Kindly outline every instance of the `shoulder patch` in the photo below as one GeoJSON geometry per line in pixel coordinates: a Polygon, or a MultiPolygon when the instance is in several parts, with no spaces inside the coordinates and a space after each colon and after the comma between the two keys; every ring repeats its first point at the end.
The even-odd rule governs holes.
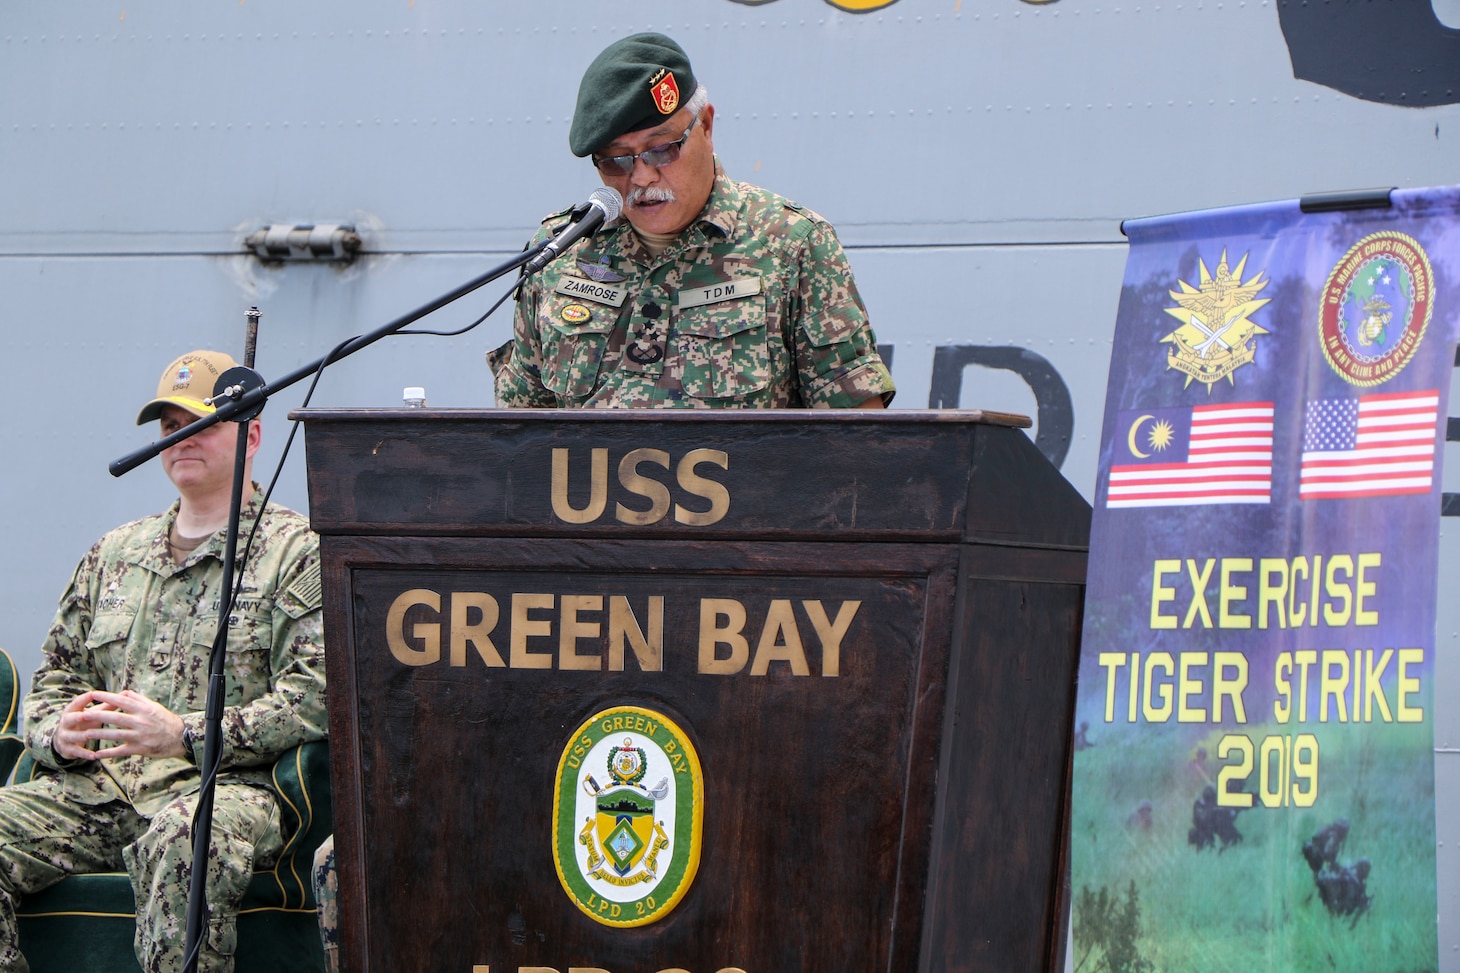
{"type": "Polygon", "coordinates": [[[308,609],[318,609],[322,603],[322,583],[320,561],[314,557],[302,574],[286,589],[286,593],[296,599],[308,609]]]}
{"type": "Polygon", "coordinates": [[[815,224],[829,225],[829,221],[818,212],[794,201],[786,200],[784,205],[786,209],[815,224]]]}
{"type": "Polygon", "coordinates": [[[558,222],[570,216],[573,211],[573,207],[569,207],[550,214],[540,221],[540,225],[545,226],[549,224],[558,222]]]}

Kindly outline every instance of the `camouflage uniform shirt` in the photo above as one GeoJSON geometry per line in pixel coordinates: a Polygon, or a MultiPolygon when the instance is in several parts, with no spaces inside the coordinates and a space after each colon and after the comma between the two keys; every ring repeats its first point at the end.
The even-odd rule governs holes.
{"type": "MultiPolygon", "coordinates": [[[[169,511],[119,527],[99,540],[82,560],[64,594],[43,649],[43,661],[24,704],[28,746],[45,767],[65,771],[66,797],[92,806],[121,798],[149,818],[172,800],[199,788],[208,666],[219,610],[225,536],[222,530],[199,546],[179,566],[170,555],[168,539],[179,509],[176,502],[169,511]],[[52,739],[67,702],[88,689],[136,691],[182,716],[196,743],[193,759],[132,756],[91,762],[62,760],[52,750],[52,739]]],[[[229,779],[269,788],[273,760],[294,744],[327,736],[318,539],[302,515],[272,504],[265,511],[244,572],[239,599],[231,616],[225,663],[226,687],[220,762],[229,779]]],[[[261,511],[258,492],[242,514],[239,552],[261,511]]]]}
{"type": "MultiPolygon", "coordinates": [[[[843,251],[831,226],[816,214],[764,189],[730,180],[716,160],[714,189],[699,217],[658,257],[652,255],[625,220],[578,244],[524,284],[516,306],[512,351],[496,374],[497,404],[515,407],[853,407],[877,394],[889,401],[894,390],[843,251]]],[[[566,214],[548,219],[535,241],[548,237],[566,214]]]]}

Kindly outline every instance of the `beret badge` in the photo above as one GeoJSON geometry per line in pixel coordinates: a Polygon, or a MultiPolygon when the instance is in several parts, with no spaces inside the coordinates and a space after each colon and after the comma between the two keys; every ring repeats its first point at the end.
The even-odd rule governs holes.
{"type": "Polygon", "coordinates": [[[673,73],[666,69],[662,69],[650,79],[650,92],[656,106],[662,115],[671,115],[678,109],[680,102],[680,92],[673,73]]]}

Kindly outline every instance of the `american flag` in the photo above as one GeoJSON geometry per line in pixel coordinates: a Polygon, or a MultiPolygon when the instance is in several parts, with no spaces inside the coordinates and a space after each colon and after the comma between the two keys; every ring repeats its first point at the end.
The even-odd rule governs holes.
{"type": "Polygon", "coordinates": [[[1379,496],[1424,493],[1432,491],[1439,398],[1437,389],[1417,392],[1366,395],[1355,399],[1320,399],[1307,402],[1300,482],[1300,499],[1379,496]]]}
{"type": "Polygon", "coordinates": [[[1128,460],[1111,466],[1106,504],[1108,508],[1126,507],[1270,503],[1272,477],[1273,402],[1244,402],[1121,414],[1118,458],[1128,460]]]}

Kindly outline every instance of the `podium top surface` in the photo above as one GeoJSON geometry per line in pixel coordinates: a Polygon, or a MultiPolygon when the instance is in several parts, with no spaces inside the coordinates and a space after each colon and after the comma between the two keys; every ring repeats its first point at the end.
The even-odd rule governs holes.
{"type": "Polygon", "coordinates": [[[755,424],[854,423],[924,424],[928,423],[977,424],[1022,428],[1032,427],[1032,419],[1021,414],[984,410],[741,409],[584,409],[580,410],[483,408],[316,408],[291,410],[288,417],[309,422],[350,422],[407,421],[428,418],[434,421],[478,421],[486,419],[509,419],[572,423],[588,422],[625,423],[730,423],[747,422],[755,424]]]}
{"type": "Polygon", "coordinates": [[[1027,417],[971,410],[552,410],[398,409],[298,409],[289,416],[305,421],[311,521],[320,534],[491,536],[542,536],[846,540],[953,541],[1084,549],[1088,536],[1090,507],[1023,433],[1027,417]]]}

